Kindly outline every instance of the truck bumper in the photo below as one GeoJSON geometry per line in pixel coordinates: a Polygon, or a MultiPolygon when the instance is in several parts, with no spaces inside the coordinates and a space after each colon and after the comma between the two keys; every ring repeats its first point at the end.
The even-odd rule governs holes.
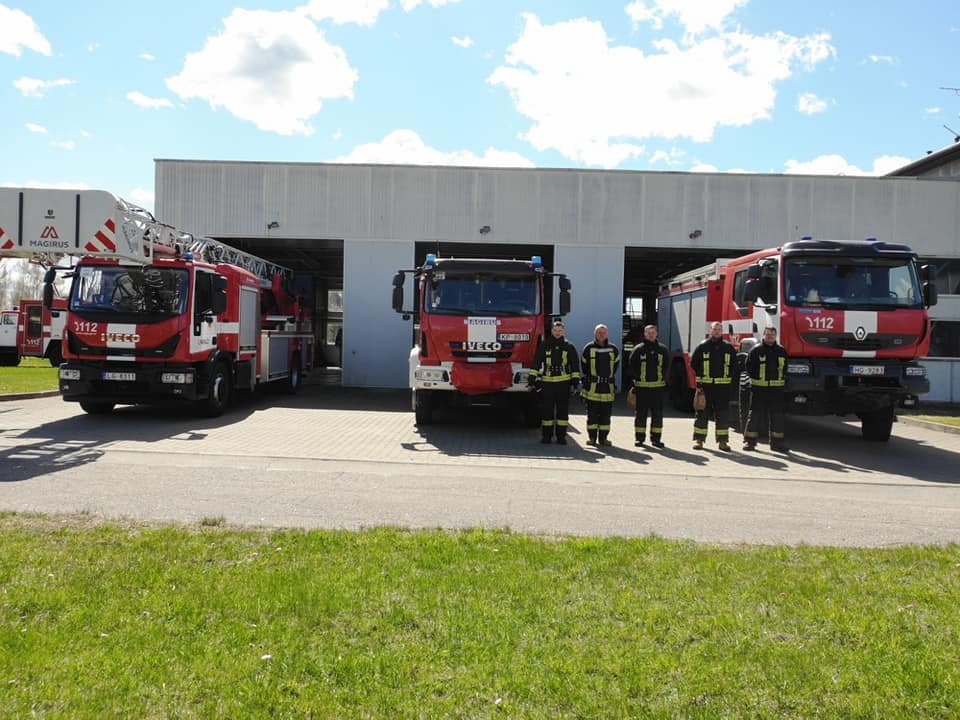
{"type": "MultiPolygon", "coordinates": [[[[530,370],[517,363],[511,363],[508,368],[504,362],[494,369],[490,365],[477,363],[473,367],[468,384],[457,383],[459,378],[463,382],[464,374],[454,367],[454,363],[444,363],[440,365],[427,366],[411,363],[410,370],[410,387],[414,390],[428,390],[464,394],[468,400],[475,397],[479,398],[501,393],[529,393],[528,378],[530,370]],[[489,368],[491,378],[496,377],[489,386],[484,387],[484,368],[489,368]]],[[[489,404],[486,399],[478,404],[489,404]]]]}
{"type": "Polygon", "coordinates": [[[922,368],[917,363],[851,359],[817,360],[810,363],[811,373],[802,375],[788,374],[786,389],[787,408],[793,413],[814,415],[831,414],[869,413],[891,407],[916,407],[920,396],[929,392],[929,381],[925,374],[921,375],[910,368],[922,368]]]}
{"type": "Polygon", "coordinates": [[[204,394],[199,390],[206,387],[199,376],[199,371],[192,365],[167,365],[133,366],[123,363],[87,363],[66,361],[59,367],[59,388],[64,401],[77,401],[88,400],[121,404],[174,404],[204,399],[204,394]]]}

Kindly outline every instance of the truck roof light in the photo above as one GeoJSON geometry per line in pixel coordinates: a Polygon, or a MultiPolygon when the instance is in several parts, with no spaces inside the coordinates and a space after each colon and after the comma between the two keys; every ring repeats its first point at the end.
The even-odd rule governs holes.
{"type": "Polygon", "coordinates": [[[799,239],[806,241],[811,240],[814,238],[810,235],[804,235],[806,236],[803,236],[799,239]]]}
{"type": "Polygon", "coordinates": [[[424,269],[432,269],[436,262],[437,257],[435,253],[428,253],[425,258],[424,269]]]}
{"type": "Polygon", "coordinates": [[[542,267],[542,257],[538,255],[533,255],[531,258],[531,265],[535,268],[542,267]]]}
{"type": "Polygon", "coordinates": [[[193,252],[187,251],[189,252],[184,252],[182,255],[182,259],[187,260],[193,260],[194,256],[193,252]]]}
{"type": "Polygon", "coordinates": [[[876,237],[867,237],[866,240],[868,242],[876,242],[878,241],[876,237]]]}

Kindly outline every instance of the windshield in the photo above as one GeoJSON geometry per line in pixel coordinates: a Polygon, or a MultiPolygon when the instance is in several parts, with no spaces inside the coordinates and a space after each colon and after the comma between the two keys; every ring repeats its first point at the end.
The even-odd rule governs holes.
{"type": "Polygon", "coordinates": [[[186,308],[188,292],[188,276],[186,270],[150,267],[138,268],[109,265],[80,266],[71,290],[70,310],[81,313],[93,311],[128,315],[171,316],[182,314],[186,308]]]}
{"type": "Polygon", "coordinates": [[[479,275],[453,277],[438,273],[424,283],[424,311],[431,314],[476,315],[499,315],[534,316],[540,313],[539,285],[537,276],[501,278],[479,275]]]}
{"type": "Polygon", "coordinates": [[[787,259],[784,290],[786,304],[794,306],[840,306],[848,308],[922,307],[922,295],[915,267],[913,262],[880,258],[849,258],[839,261],[834,258],[808,258],[787,259]]]}

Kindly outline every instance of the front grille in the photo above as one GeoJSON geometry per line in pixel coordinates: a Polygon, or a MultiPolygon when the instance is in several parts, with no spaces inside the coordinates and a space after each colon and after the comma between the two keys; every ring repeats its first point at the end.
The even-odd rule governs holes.
{"type": "Polygon", "coordinates": [[[801,335],[803,341],[821,347],[847,351],[874,351],[911,346],[917,342],[918,335],[890,334],[872,334],[860,341],[851,333],[833,334],[813,333],[806,333],[801,335]]]}

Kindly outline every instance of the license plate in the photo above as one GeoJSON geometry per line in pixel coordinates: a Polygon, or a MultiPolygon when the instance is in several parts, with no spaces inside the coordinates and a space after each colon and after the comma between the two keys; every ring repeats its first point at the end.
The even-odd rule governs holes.
{"type": "Polygon", "coordinates": [[[886,369],[882,366],[872,365],[853,365],[850,372],[854,375],[884,375],[886,369]]]}
{"type": "Polygon", "coordinates": [[[136,381],[136,374],[131,372],[103,372],[102,377],[103,380],[112,381],[136,381]]]}

